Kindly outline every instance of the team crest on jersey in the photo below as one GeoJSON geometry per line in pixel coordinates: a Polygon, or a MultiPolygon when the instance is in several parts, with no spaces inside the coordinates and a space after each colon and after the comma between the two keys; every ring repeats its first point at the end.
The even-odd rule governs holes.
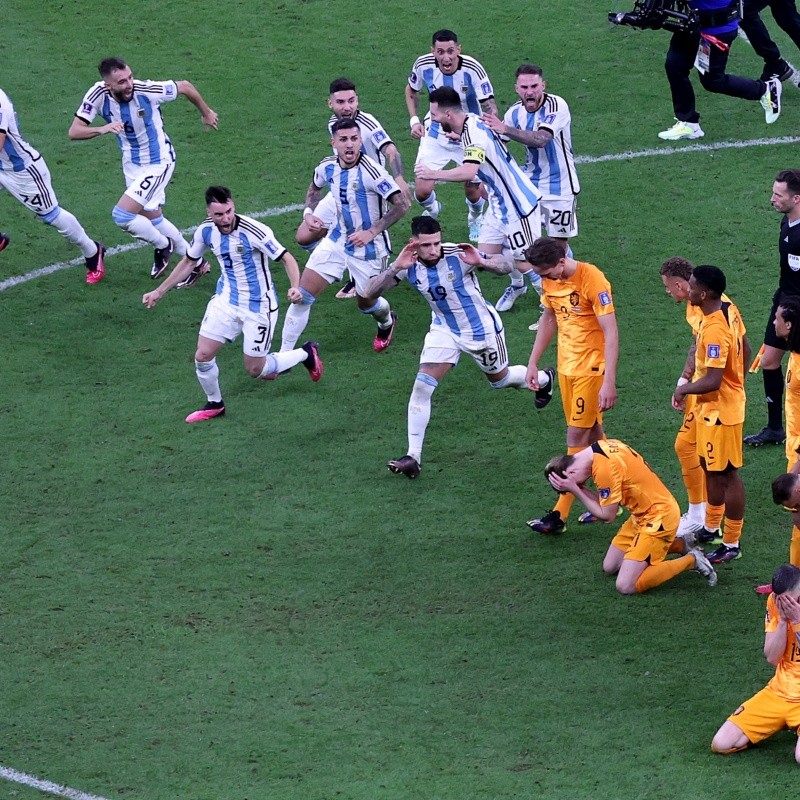
{"type": "Polygon", "coordinates": [[[446,277],[449,282],[453,283],[455,279],[455,272],[451,271],[447,273],[446,277]]]}
{"type": "Polygon", "coordinates": [[[610,488],[600,488],[598,491],[598,495],[601,500],[607,500],[610,495],[610,488]]]}
{"type": "Polygon", "coordinates": [[[390,192],[393,188],[391,183],[387,180],[384,179],[378,183],[377,188],[380,193],[384,194],[390,192]]]}
{"type": "Polygon", "coordinates": [[[140,109],[137,109],[137,116],[140,118],[144,118],[146,114],[146,110],[142,108],[138,108],[140,109]]]}
{"type": "Polygon", "coordinates": [[[580,304],[580,296],[578,292],[574,291],[570,293],[569,300],[570,305],[574,308],[578,308],[580,304]]]}
{"type": "Polygon", "coordinates": [[[598,297],[600,301],[601,306],[606,306],[611,305],[612,301],[610,294],[606,291],[602,291],[604,292],[599,293],[598,297]]]}
{"type": "Polygon", "coordinates": [[[244,253],[244,248],[242,244],[241,243],[236,246],[236,253],[240,255],[244,253]]]}
{"type": "Polygon", "coordinates": [[[715,344],[709,344],[707,347],[707,357],[710,359],[718,359],[720,356],[720,346],[715,344]]]}

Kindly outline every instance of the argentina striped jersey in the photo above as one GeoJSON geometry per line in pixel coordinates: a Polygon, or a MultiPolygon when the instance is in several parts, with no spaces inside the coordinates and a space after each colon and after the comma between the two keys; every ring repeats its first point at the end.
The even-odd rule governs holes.
{"type": "Polygon", "coordinates": [[[0,152],[0,170],[18,172],[25,170],[29,165],[41,157],[38,151],[26,142],[20,135],[16,114],[12,102],[6,93],[0,89],[0,133],[5,133],[5,141],[0,152]]]}
{"type": "Polygon", "coordinates": [[[524,169],[544,196],[555,198],[568,198],[581,192],[574,160],[571,137],[571,117],[568,105],[562,98],[545,93],[542,105],[533,113],[528,112],[520,100],[509,108],[504,117],[505,125],[524,131],[547,130],[554,138],[544,147],[534,147],[526,146],[527,155],[524,169]]]}
{"type": "MultiPolygon", "coordinates": [[[[413,91],[420,92],[426,88],[429,94],[436,89],[446,86],[454,89],[460,97],[463,110],[468,113],[481,114],[480,103],[494,96],[493,88],[486,71],[477,60],[468,56],[460,56],[458,68],[452,75],[446,75],[440,69],[432,53],[420,57],[415,61],[407,82],[413,91]]],[[[430,113],[425,116],[427,135],[440,138],[444,143],[449,141],[438,123],[430,121],[430,113]]]]}
{"type": "Polygon", "coordinates": [[[282,258],[287,251],[277,240],[269,227],[249,217],[237,215],[232,233],[223,234],[210,219],[206,219],[196,230],[188,250],[189,258],[201,259],[206,250],[212,250],[220,265],[221,273],[215,292],[233,306],[258,313],[265,313],[278,308],[278,300],[268,263],[270,258],[275,261],[282,258]]]}
{"type": "Polygon", "coordinates": [[[478,177],[487,187],[492,214],[504,224],[526,217],[535,209],[541,196],[540,192],[511,155],[503,141],[496,135],[476,116],[468,114],[465,119],[461,140],[465,150],[464,163],[478,163],[478,177]]]}
{"type": "Polygon", "coordinates": [[[175,153],[164,129],[160,105],[178,99],[178,88],[174,81],[135,81],[133,98],[127,102],[118,102],[103,82],[98,82],[88,91],[75,115],[89,124],[98,115],[107,122],[123,122],[124,131],[116,135],[122,154],[123,164],[138,166],[167,163],[175,160],[175,153]]]}
{"type": "Polygon", "coordinates": [[[347,254],[363,260],[372,260],[384,258],[392,251],[388,232],[384,231],[365,247],[358,247],[349,242],[347,237],[353,233],[368,229],[385,214],[388,198],[400,190],[394,179],[376,162],[362,153],[355,164],[347,169],[342,168],[336,156],[327,157],[319,164],[314,173],[313,182],[318,189],[327,186],[337,206],[337,223],[328,231],[328,238],[342,246],[347,254]]]}
{"type": "MultiPolygon", "coordinates": [[[[433,313],[432,326],[445,326],[455,337],[468,342],[482,342],[503,329],[498,313],[483,297],[473,266],[467,264],[460,258],[461,251],[456,244],[444,243],[442,247],[442,258],[434,265],[430,266],[418,260],[405,272],[405,277],[428,302],[433,313]]],[[[402,270],[397,277],[402,280],[402,270]]]]}

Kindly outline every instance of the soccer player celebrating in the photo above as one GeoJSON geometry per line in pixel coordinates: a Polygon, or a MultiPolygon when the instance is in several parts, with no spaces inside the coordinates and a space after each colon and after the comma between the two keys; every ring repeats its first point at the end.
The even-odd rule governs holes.
{"type": "MultiPolygon", "coordinates": [[[[13,104],[6,93],[0,89],[0,185],[30,210],[43,222],[52,226],[68,240],[79,248],[84,256],[86,267],[86,283],[97,284],[104,276],[104,247],[89,237],[75,216],[60,206],[52,186],[50,171],[41,154],[21,137],[13,104]]],[[[8,245],[9,239],[6,234],[0,234],[0,251],[8,245]]]]}
{"type": "Polygon", "coordinates": [[[699,543],[720,545],[708,556],[712,564],[725,563],[741,557],[740,541],[745,505],[745,493],[739,470],[743,464],[742,449],[742,429],[746,399],[744,387],[745,365],[749,360],[750,349],[743,320],[735,306],[721,299],[726,289],[726,280],[722,271],[715,266],[703,265],[695,268],[689,281],[688,299],[691,304],[700,308],[703,314],[696,340],[694,373],[692,380],[675,387],[672,401],[673,407],[683,412],[687,396],[696,395],[697,450],[706,476],[707,501],[704,528],[697,533],[699,543]],[[725,519],[724,534],[721,528],[723,515],[725,519]]]}
{"type": "MultiPolygon", "coordinates": [[[[450,87],[456,94],[458,105],[464,112],[479,115],[482,111],[497,114],[492,84],[485,69],[476,59],[462,54],[457,35],[452,30],[444,29],[433,33],[431,52],[416,59],[412,68],[405,91],[406,106],[410,117],[411,136],[420,142],[416,163],[433,170],[443,169],[450,162],[461,165],[464,155],[463,143],[428,113],[423,124],[419,117],[419,95],[424,87],[429,94],[443,87],[450,87]]],[[[468,217],[467,221],[471,240],[478,241],[485,201],[481,181],[473,176],[464,180],[468,217]]],[[[415,196],[427,214],[437,219],[442,207],[434,191],[436,180],[416,173],[415,196]]]]}
{"type": "Polygon", "coordinates": [[[340,119],[332,127],[332,144],[336,155],[326,157],[316,168],[306,195],[306,204],[313,213],[319,203],[323,188],[327,186],[336,204],[337,220],[324,239],[313,252],[303,271],[299,287],[300,300],[287,311],[282,331],[281,351],[293,349],[308,322],[311,306],[331,283],[342,278],[345,269],[349,270],[356,284],[356,302],[360,311],[376,319],[378,328],[372,347],[378,353],[389,347],[393,337],[397,318],[386,299],[368,294],[367,282],[385,267],[391,247],[387,230],[410,209],[410,202],[396,182],[382,167],[362,152],[362,141],[358,123],[353,119],[340,119]]]}
{"type": "MultiPolygon", "coordinates": [[[[765,687],[737,708],[722,725],[713,738],[711,748],[716,753],[727,755],[743,750],[786,728],[800,730],[800,632],[800,568],[791,564],[784,564],[776,569],[772,578],[772,593],[768,598],[765,624],[764,655],[767,661],[775,667],[775,674],[765,687]]],[[[794,748],[795,759],[800,764],[800,738],[794,748]]]]}
{"type": "Polygon", "coordinates": [[[184,95],[200,112],[203,124],[208,128],[217,128],[218,116],[207,104],[198,91],[189,81],[135,81],[130,67],[122,59],[111,57],[101,61],[98,68],[102,80],[93,85],[85,95],[68,131],[69,139],[84,140],[111,133],[116,134],[122,153],[122,163],[127,188],[112,211],[112,217],[118,226],[133,236],[154,245],[154,257],[150,278],[157,279],[167,269],[173,250],[182,256],[186,254],[187,244],[176,226],[164,217],[161,209],[166,199],[165,192],[175,167],[175,151],[164,129],[160,106],[184,95]],[[91,127],[93,121],[98,114],[108,124],[91,127]]]}
{"type": "MultiPolygon", "coordinates": [[[[567,241],[577,235],[576,201],[580,186],[574,161],[571,136],[571,115],[566,100],[547,92],[541,67],[531,64],[523,64],[516,71],[515,89],[520,99],[507,110],[503,120],[490,113],[483,114],[482,121],[497,134],[525,145],[526,159],[523,169],[542,195],[540,202],[542,221],[545,235],[561,240],[568,255],[572,255],[567,241]]],[[[496,304],[496,308],[500,313],[511,309],[516,299],[527,291],[521,272],[516,268],[511,274],[511,283],[496,304]]],[[[534,272],[528,276],[539,282],[534,272]]]]}
{"type": "MultiPolygon", "coordinates": [[[[610,282],[596,266],[567,257],[561,241],[546,236],[537,240],[525,253],[528,265],[542,278],[542,300],[544,307],[529,360],[526,380],[532,390],[539,390],[539,363],[553,337],[557,334],[558,359],[557,370],[567,428],[567,453],[574,454],[606,436],[603,427],[603,413],[613,407],[616,401],[616,375],[618,356],[618,333],[610,282]]],[[[527,523],[532,530],[545,534],[557,534],[566,530],[566,521],[574,499],[572,494],[562,494],[551,511],[527,523]]],[[[579,521],[592,522],[594,518],[590,509],[579,521]]]]}
{"type": "Polygon", "coordinates": [[[230,190],[223,186],[210,186],[205,193],[208,217],[196,230],[186,254],[159,287],[143,296],[142,303],[151,309],[170,288],[177,286],[202,262],[205,251],[211,249],[220,263],[221,273],[215,294],[209,302],[200,329],[195,356],[196,377],[207,397],[205,406],[185,417],[187,423],[203,422],[224,415],[225,407],[221,393],[216,356],[225,343],[243,334],[244,368],[252,377],[268,380],[302,362],[313,381],[319,381],[324,371],[316,343],[309,342],[289,352],[269,353],[278,315],[278,298],[268,265],[269,260],[282,262],[290,282],[288,297],[291,302],[299,302],[299,267],[296,260],[275,238],[269,227],[249,217],[237,215],[230,190]]]}
{"type": "MultiPolygon", "coordinates": [[[[422,216],[413,219],[411,225],[412,238],[389,268],[371,280],[367,292],[376,296],[405,279],[426,299],[432,310],[432,321],[420,354],[420,368],[415,380],[408,406],[408,451],[406,455],[388,462],[389,470],[412,479],[420,475],[424,437],[430,419],[432,395],[444,375],[457,365],[462,353],[468,353],[486,376],[492,388],[526,388],[526,368],[521,365],[509,366],[503,325],[495,309],[483,297],[474,270],[481,268],[505,275],[511,270],[511,259],[503,256],[487,256],[468,244],[443,244],[440,224],[432,217],[422,216]]],[[[538,377],[540,388],[536,394],[536,407],[543,408],[552,399],[554,370],[540,372],[538,377]]]]}
{"type": "Polygon", "coordinates": [[[716,573],[700,548],[687,548],[686,543],[675,538],[681,514],[677,502],[639,453],[620,440],[604,439],[572,455],[563,455],[550,460],[545,469],[545,475],[555,490],[569,493],[580,500],[594,517],[608,523],[614,520],[622,505],[630,511],[630,515],[613,538],[603,562],[605,574],[616,575],[616,589],[623,594],[643,593],[690,569],[694,569],[707,578],[711,587],[717,584],[716,573]],[[594,481],[596,492],[586,487],[589,477],[594,481]],[[667,553],[679,553],[679,558],[666,560],[667,553]]]}

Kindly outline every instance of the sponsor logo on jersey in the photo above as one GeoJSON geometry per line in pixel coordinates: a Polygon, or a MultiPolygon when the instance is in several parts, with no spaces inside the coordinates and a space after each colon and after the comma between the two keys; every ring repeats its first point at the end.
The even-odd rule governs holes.
{"type": "Polygon", "coordinates": [[[598,491],[599,498],[602,500],[608,499],[610,495],[610,488],[600,488],[598,491]]]}
{"type": "Polygon", "coordinates": [[[266,245],[267,249],[271,254],[275,254],[277,251],[277,247],[271,242],[267,242],[266,245]]]}
{"type": "Polygon", "coordinates": [[[555,120],[557,115],[553,114],[548,114],[548,115],[544,117],[540,124],[548,124],[546,125],[552,124],[555,120]]]}
{"type": "Polygon", "coordinates": [[[392,184],[388,180],[384,179],[378,183],[376,188],[383,194],[389,193],[393,188],[392,184]]]}
{"type": "Polygon", "coordinates": [[[92,112],[93,108],[92,104],[88,103],[89,102],[85,102],[82,104],[82,108],[85,112],[90,113],[92,112]]]}
{"type": "Polygon", "coordinates": [[[718,359],[720,356],[720,346],[715,344],[709,344],[707,347],[707,357],[710,359],[718,359]]]}
{"type": "Polygon", "coordinates": [[[600,301],[601,306],[607,306],[612,304],[611,296],[608,291],[604,291],[599,293],[598,297],[600,301]]]}
{"type": "Polygon", "coordinates": [[[492,93],[492,88],[489,82],[485,82],[481,84],[481,90],[483,95],[488,95],[492,93]]]}
{"type": "Polygon", "coordinates": [[[168,96],[172,96],[174,93],[174,89],[172,85],[167,85],[165,88],[165,94],[168,96]]]}
{"type": "Polygon", "coordinates": [[[373,139],[376,144],[382,141],[387,138],[384,132],[380,131],[378,131],[374,134],[373,139]]]}

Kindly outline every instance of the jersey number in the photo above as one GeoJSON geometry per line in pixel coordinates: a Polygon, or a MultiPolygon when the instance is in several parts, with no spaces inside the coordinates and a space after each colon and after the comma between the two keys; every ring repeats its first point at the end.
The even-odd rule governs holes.
{"type": "Polygon", "coordinates": [[[433,301],[435,302],[444,300],[447,296],[447,291],[445,287],[441,286],[437,286],[432,288],[428,287],[427,291],[433,301]]]}
{"type": "Polygon", "coordinates": [[[551,224],[555,226],[561,226],[565,228],[570,228],[571,224],[572,210],[553,210],[551,220],[551,224]]]}
{"type": "Polygon", "coordinates": [[[42,198],[40,194],[35,194],[37,195],[31,196],[23,195],[23,202],[27,205],[38,207],[42,207],[43,203],[42,198]]]}

